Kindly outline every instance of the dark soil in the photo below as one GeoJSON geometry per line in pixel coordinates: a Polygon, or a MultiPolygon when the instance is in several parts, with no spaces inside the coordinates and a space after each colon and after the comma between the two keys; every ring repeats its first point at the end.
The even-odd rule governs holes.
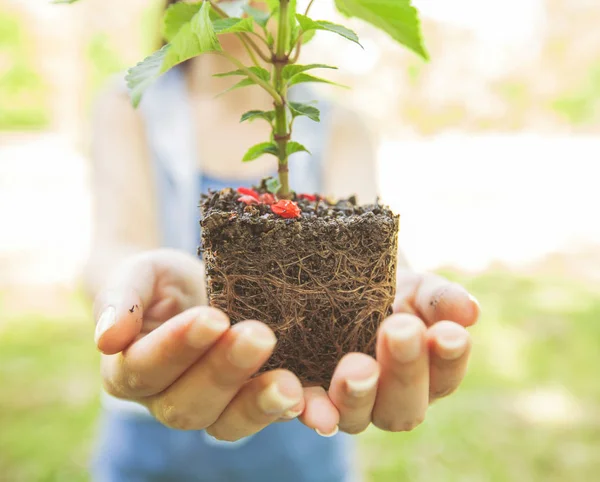
{"type": "Polygon", "coordinates": [[[320,385],[328,388],[335,367],[344,354],[355,351],[374,355],[377,327],[391,311],[395,286],[399,217],[380,204],[357,206],[354,198],[332,203],[325,200],[296,200],[303,213],[298,219],[285,219],[273,213],[269,205],[247,205],[238,201],[240,196],[235,190],[227,189],[219,192],[210,192],[201,200],[202,254],[205,261],[210,304],[225,311],[234,323],[248,319],[260,320],[268,324],[279,338],[276,350],[264,369],[285,368],[295,373],[305,385],[320,385]]]}

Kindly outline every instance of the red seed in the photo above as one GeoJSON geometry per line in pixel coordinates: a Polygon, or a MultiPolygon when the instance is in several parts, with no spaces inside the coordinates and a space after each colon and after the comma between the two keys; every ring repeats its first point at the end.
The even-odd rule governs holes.
{"type": "Polygon", "coordinates": [[[300,217],[301,213],[300,209],[295,202],[288,200],[282,200],[272,205],[271,206],[271,210],[276,214],[284,218],[288,218],[288,219],[300,217]]]}
{"type": "Polygon", "coordinates": [[[248,205],[254,205],[259,204],[259,201],[255,198],[249,195],[243,195],[238,198],[239,203],[240,202],[242,202],[248,205]]]}
{"type": "Polygon", "coordinates": [[[251,196],[252,197],[256,200],[258,201],[259,199],[259,194],[254,190],[249,188],[241,187],[237,189],[237,192],[243,195],[251,196]]]}
{"type": "Polygon", "coordinates": [[[317,197],[316,195],[308,194],[300,194],[296,197],[298,197],[298,199],[302,199],[307,200],[313,202],[317,201],[317,197]]]}
{"type": "Polygon", "coordinates": [[[260,196],[260,201],[265,204],[267,205],[271,205],[275,203],[275,198],[272,194],[268,193],[265,193],[260,196]]]}

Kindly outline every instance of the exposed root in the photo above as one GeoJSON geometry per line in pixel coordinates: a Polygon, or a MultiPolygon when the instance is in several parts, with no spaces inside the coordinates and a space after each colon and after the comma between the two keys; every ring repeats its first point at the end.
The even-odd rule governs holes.
{"type": "Polygon", "coordinates": [[[233,323],[248,319],[260,320],[270,325],[279,339],[276,351],[263,369],[286,368],[297,374],[304,384],[328,387],[336,365],[344,354],[356,351],[374,355],[377,329],[384,318],[390,314],[395,293],[398,217],[379,205],[348,214],[303,216],[300,220],[284,220],[273,215],[247,212],[236,217],[222,210],[233,195],[228,190],[219,200],[220,207],[215,209],[215,198],[203,202],[203,252],[206,265],[210,304],[227,312],[233,323]]]}

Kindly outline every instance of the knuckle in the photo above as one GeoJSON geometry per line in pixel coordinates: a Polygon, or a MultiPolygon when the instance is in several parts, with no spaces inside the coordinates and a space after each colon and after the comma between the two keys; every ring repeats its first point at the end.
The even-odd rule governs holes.
{"type": "Polygon", "coordinates": [[[126,385],[128,390],[138,395],[142,396],[151,394],[151,386],[145,377],[138,373],[129,373],[126,377],[126,385]]]}
{"type": "Polygon", "coordinates": [[[200,430],[204,428],[200,422],[192,415],[173,402],[167,397],[159,397],[153,405],[152,412],[157,420],[164,425],[170,428],[180,430],[200,430]]]}
{"type": "Polygon", "coordinates": [[[110,395],[117,398],[126,398],[125,391],[120,383],[118,383],[112,378],[106,377],[102,377],[102,385],[105,392],[110,395]]]}

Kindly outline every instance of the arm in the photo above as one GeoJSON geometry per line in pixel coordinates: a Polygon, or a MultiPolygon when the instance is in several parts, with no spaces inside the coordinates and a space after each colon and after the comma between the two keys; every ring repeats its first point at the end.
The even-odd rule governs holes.
{"type": "Polygon", "coordinates": [[[94,230],[90,254],[84,274],[85,289],[93,297],[106,280],[108,267],[116,266],[123,260],[133,254],[158,247],[159,242],[153,181],[143,127],[141,120],[130,104],[128,94],[114,85],[101,93],[95,105],[92,121],[92,158],[91,179],[94,204],[94,230]]]}

